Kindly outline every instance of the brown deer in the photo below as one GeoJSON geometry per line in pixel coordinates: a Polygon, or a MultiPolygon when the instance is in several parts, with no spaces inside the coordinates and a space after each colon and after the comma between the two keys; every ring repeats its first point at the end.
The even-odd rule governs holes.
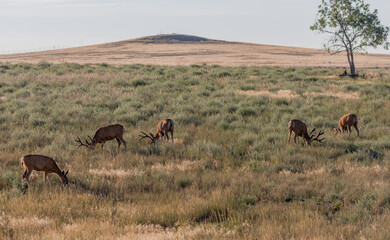
{"type": "Polygon", "coordinates": [[[338,133],[347,132],[351,133],[351,128],[353,125],[357,132],[358,137],[359,135],[359,131],[357,126],[358,122],[358,117],[354,114],[346,114],[339,119],[339,129],[336,129],[337,134],[338,133]]]}
{"type": "Polygon", "coordinates": [[[22,177],[22,183],[23,185],[23,180],[25,177],[28,185],[30,187],[29,178],[33,170],[38,171],[44,171],[45,173],[44,179],[45,181],[45,186],[46,184],[46,179],[48,178],[48,174],[53,173],[57,174],[61,179],[64,185],[67,185],[68,183],[67,175],[69,170],[67,170],[64,174],[64,171],[61,171],[55,161],[51,158],[46,156],[40,155],[26,155],[21,158],[21,163],[23,167],[25,170],[22,177]]]}
{"type": "Polygon", "coordinates": [[[169,119],[162,119],[157,125],[157,130],[155,134],[149,133],[149,135],[142,131],[140,132],[144,135],[138,135],[141,137],[140,140],[147,138],[151,139],[153,145],[154,144],[155,144],[160,137],[163,141],[164,139],[164,135],[167,142],[169,141],[169,137],[168,134],[170,131],[171,135],[171,139],[173,144],[174,142],[173,134],[174,130],[174,124],[173,120],[169,119]]]}
{"type": "Polygon", "coordinates": [[[320,136],[324,134],[325,133],[321,130],[315,138],[314,139],[315,134],[313,134],[315,131],[315,127],[308,135],[306,124],[300,120],[296,119],[293,119],[289,121],[288,126],[289,131],[288,142],[290,142],[291,134],[293,131],[295,134],[294,139],[294,143],[298,142],[298,137],[302,137],[303,138],[306,145],[310,145],[312,141],[317,141],[321,143],[326,138],[319,139],[320,136]]]}
{"type": "Polygon", "coordinates": [[[79,145],[75,145],[79,147],[84,146],[88,148],[93,149],[95,148],[96,144],[101,143],[101,148],[103,149],[105,142],[111,140],[116,139],[118,143],[118,151],[122,142],[123,143],[126,150],[126,143],[123,138],[123,135],[125,131],[125,127],[119,124],[113,124],[115,125],[110,125],[97,129],[97,130],[93,138],[92,138],[88,135],[89,138],[91,142],[88,142],[86,139],[84,144],[78,136],[76,140],[75,141],[80,144],[79,145]]]}

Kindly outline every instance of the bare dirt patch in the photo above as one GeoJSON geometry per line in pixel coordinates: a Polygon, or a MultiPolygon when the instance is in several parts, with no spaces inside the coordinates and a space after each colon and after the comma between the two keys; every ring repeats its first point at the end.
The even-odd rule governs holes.
{"type": "Polygon", "coordinates": [[[113,177],[122,178],[135,176],[142,175],[144,172],[142,170],[134,169],[130,170],[116,169],[117,170],[109,169],[111,170],[103,169],[91,169],[90,168],[89,173],[96,176],[105,177],[113,177]]]}
{"type": "MultiPolygon", "coordinates": [[[[272,98],[279,98],[290,99],[299,97],[300,95],[297,94],[290,90],[280,90],[276,92],[271,92],[266,90],[258,91],[251,90],[247,91],[246,91],[239,90],[235,92],[241,95],[252,96],[266,96],[272,98]]],[[[349,93],[341,92],[330,92],[326,91],[324,92],[309,92],[304,94],[304,96],[309,96],[313,97],[318,96],[332,97],[347,100],[352,100],[359,99],[359,94],[356,92],[347,92],[349,93]]]]}
{"type": "Polygon", "coordinates": [[[347,93],[341,92],[311,92],[304,95],[311,96],[318,96],[333,97],[346,100],[354,100],[359,99],[359,94],[356,92],[351,92],[347,93]]]}
{"type": "Polygon", "coordinates": [[[286,99],[295,98],[299,96],[299,95],[290,90],[280,90],[276,92],[272,92],[265,90],[261,91],[247,90],[249,91],[238,90],[237,93],[242,95],[251,96],[267,96],[273,98],[288,98],[286,99]]]}
{"type": "Polygon", "coordinates": [[[190,170],[196,167],[198,163],[194,161],[185,160],[177,164],[173,163],[162,164],[158,163],[153,165],[151,168],[154,171],[165,172],[184,171],[190,170]]]}

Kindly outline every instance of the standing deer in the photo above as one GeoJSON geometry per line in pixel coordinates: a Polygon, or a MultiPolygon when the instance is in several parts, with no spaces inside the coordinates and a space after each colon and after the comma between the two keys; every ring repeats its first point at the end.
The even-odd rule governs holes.
{"type": "Polygon", "coordinates": [[[170,131],[171,135],[172,143],[174,143],[173,133],[174,131],[174,124],[173,120],[169,119],[162,119],[157,125],[157,130],[155,134],[149,133],[149,135],[142,131],[140,132],[144,135],[138,135],[141,137],[140,140],[147,138],[151,139],[151,140],[154,145],[161,136],[162,141],[163,139],[164,141],[164,135],[167,142],[168,140],[169,142],[169,138],[168,134],[170,131]]]}
{"type": "Polygon", "coordinates": [[[22,177],[22,183],[23,185],[23,180],[25,177],[28,185],[30,187],[29,178],[33,170],[38,171],[44,171],[45,173],[44,177],[45,183],[46,186],[46,179],[48,178],[48,174],[53,173],[57,174],[61,179],[64,185],[67,185],[68,183],[67,175],[69,170],[67,170],[64,174],[64,171],[61,171],[55,161],[51,158],[46,156],[40,155],[26,155],[21,158],[21,163],[23,167],[25,170],[22,177]]]}
{"type": "Polygon", "coordinates": [[[357,132],[358,137],[359,135],[359,131],[357,125],[358,121],[358,117],[354,114],[346,114],[339,119],[339,129],[335,129],[338,133],[347,132],[351,133],[351,128],[353,125],[357,132]]]}
{"type": "Polygon", "coordinates": [[[84,144],[78,136],[75,142],[79,143],[78,148],[82,146],[84,146],[91,149],[94,149],[97,143],[102,143],[101,148],[103,149],[105,142],[111,140],[116,139],[118,143],[118,151],[122,142],[124,145],[126,150],[126,143],[123,138],[123,135],[125,131],[125,127],[119,124],[113,124],[115,125],[111,125],[99,128],[96,132],[93,138],[92,138],[88,135],[89,138],[91,142],[88,142],[86,139],[84,144]]]}
{"type": "Polygon", "coordinates": [[[319,139],[319,136],[323,135],[325,133],[321,130],[315,138],[314,137],[315,127],[308,135],[306,124],[300,120],[296,119],[293,119],[289,121],[288,126],[289,131],[288,142],[290,142],[291,134],[293,131],[295,134],[294,139],[294,143],[296,143],[298,139],[298,137],[302,137],[303,138],[306,145],[310,145],[312,141],[317,141],[321,143],[325,138],[319,139]]]}

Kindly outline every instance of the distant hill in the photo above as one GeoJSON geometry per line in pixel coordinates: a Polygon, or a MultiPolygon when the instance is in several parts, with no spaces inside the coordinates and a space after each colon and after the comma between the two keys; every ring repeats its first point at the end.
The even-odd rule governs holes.
{"type": "Polygon", "coordinates": [[[143,37],[131,40],[129,40],[133,42],[146,43],[152,43],[156,44],[161,43],[173,43],[171,44],[180,43],[220,43],[225,41],[209,39],[207,38],[190,35],[174,34],[162,34],[160,35],[159,35],[143,37]]]}
{"type": "MultiPolygon", "coordinates": [[[[164,34],[102,44],[64,49],[16,54],[0,55],[0,62],[18,63],[20,62],[37,63],[43,61],[55,63],[71,62],[80,63],[135,64],[172,65],[213,64],[228,66],[271,66],[294,67],[304,66],[319,67],[336,67],[347,68],[348,66],[346,55],[342,54],[331,56],[323,50],[315,49],[256,44],[245,43],[216,40],[196,36],[176,34],[164,34]]],[[[390,55],[384,54],[366,54],[368,55],[357,54],[355,59],[357,68],[390,67],[390,55]]]]}

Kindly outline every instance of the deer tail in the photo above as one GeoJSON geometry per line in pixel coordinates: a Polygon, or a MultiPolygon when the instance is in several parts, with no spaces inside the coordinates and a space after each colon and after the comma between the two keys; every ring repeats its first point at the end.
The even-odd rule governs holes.
{"type": "Polygon", "coordinates": [[[358,123],[358,118],[359,117],[355,116],[354,121],[356,123],[358,123]]]}
{"type": "Polygon", "coordinates": [[[126,128],[123,126],[122,125],[123,129],[123,132],[125,132],[126,128]]]}
{"type": "Polygon", "coordinates": [[[291,120],[288,124],[288,129],[292,129],[293,125],[293,122],[291,120]]]}
{"type": "Polygon", "coordinates": [[[20,159],[22,167],[24,167],[25,170],[22,176],[22,179],[25,178],[27,173],[26,168],[24,164],[24,156],[20,159]]]}
{"type": "Polygon", "coordinates": [[[171,121],[170,119],[169,124],[168,130],[169,129],[168,131],[172,131],[174,126],[174,123],[172,119],[171,121]]]}

